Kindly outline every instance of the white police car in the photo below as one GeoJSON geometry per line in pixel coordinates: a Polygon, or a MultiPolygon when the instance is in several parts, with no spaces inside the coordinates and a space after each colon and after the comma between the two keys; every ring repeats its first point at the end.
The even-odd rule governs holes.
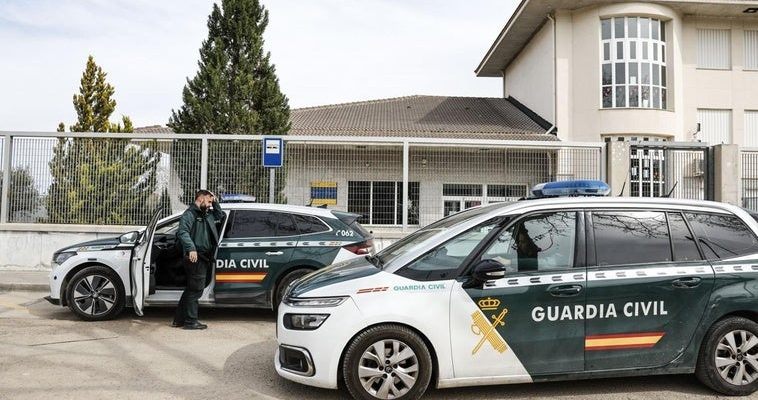
{"type": "MultiPolygon", "coordinates": [[[[312,207],[270,204],[253,204],[243,201],[228,202],[233,197],[225,196],[221,207],[227,215],[218,228],[220,239],[214,268],[208,271],[207,287],[198,302],[203,306],[246,307],[272,307],[280,303],[285,288],[296,279],[316,269],[344,260],[368,254],[373,247],[372,235],[357,222],[360,215],[312,207]]],[[[115,318],[125,307],[132,306],[139,316],[145,306],[173,305],[177,303],[187,281],[182,264],[182,248],[176,237],[181,213],[157,221],[157,210],[146,229],[114,237],[73,245],[58,251],[53,255],[52,270],[49,278],[50,294],[46,299],[56,305],[67,306],[83,320],[101,320],[115,318]]]]}
{"type": "MultiPolygon", "coordinates": [[[[702,382],[719,392],[731,395],[752,394],[758,384],[758,224],[744,209],[716,202],[663,199],[588,197],[562,197],[491,205],[463,211],[423,228],[374,255],[342,262],[305,276],[291,286],[278,312],[275,368],[280,376],[303,384],[327,388],[345,387],[355,399],[417,399],[431,385],[447,387],[654,374],[696,373],[702,382]]],[[[605,194],[609,190],[595,182],[547,184],[534,190],[544,197],[569,194],[605,194]]]]}

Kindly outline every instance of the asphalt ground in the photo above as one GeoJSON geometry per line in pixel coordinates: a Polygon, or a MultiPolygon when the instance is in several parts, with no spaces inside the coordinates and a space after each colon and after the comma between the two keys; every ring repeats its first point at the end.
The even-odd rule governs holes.
{"type": "MultiPolygon", "coordinates": [[[[67,309],[49,304],[41,298],[46,293],[29,291],[0,291],[0,399],[341,399],[346,397],[343,392],[306,387],[280,378],[273,369],[275,338],[274,314],[270,311],[239,309],[201,309],[201,319],[210,326],[207,331],[187,331],[169,327],[173,312],[170,308],[147,309],[145,317],[138,317],[127,309],[117,320],[104,322],[82,322],[67,309]]],[[[599,399],[712,399],[718,397],[698,382],[693,376],[680,375],[634,378],[610,379],[433,390],[428,391],[424,399],[599,399]]],[[[758,399],[755,393],[750,399],[758,399]]]]}

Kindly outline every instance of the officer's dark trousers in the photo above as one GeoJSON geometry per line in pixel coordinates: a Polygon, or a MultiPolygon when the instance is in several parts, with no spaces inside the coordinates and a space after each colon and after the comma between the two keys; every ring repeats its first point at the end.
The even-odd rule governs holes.
{"type": "Polygon", "coordinates": [[[186,255],[183,261],[187,279],[186,287],[181,296],[175,315],[174,322],[179,323],[192,324],[198,321],[198,299],[200,298],[205,287],[206,277],[210,264],[207,258],[203,257],[199,257],[196,263],[191,263],[186,255]]]}

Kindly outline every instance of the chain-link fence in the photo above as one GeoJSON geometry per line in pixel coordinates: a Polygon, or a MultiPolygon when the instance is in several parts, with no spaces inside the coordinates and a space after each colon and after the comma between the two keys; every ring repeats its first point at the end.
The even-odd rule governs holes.
{"type": "Polygon", "coordinates": [[[3,220],[9,222],[68,224],[143,225],[155,207],[162,206],[165,215],[184,209],[198,188],[204,187],[222,194],[242,194],[255,196],[258,202],[268,202],[271,193],[276,203],[321,206],[361,214],[361,223],[377,227],[422,226],[447,215],[476,205],[516,200],[527,195],[530,187],[539,182],[570,179],[603,179],[603,145],[529,142],[447,140],[396,138],[332,137],[305,137],[285,136],[284,166],[275,170],[272,189],[270,169],[262,167],[261,136],[149,134],[6,134],[0,138],[0,146],[10,146],[9,152],[0,147],[0,155],[11,154],[10,160],[0,159],[0,166],[10,169],[7,199],[3,198],[3,220]]]}

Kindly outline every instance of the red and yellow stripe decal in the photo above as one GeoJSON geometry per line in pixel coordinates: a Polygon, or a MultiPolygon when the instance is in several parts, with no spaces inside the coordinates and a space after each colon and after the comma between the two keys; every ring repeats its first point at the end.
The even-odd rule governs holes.
{"type": "Polygon", "coordinates": [[[664,332],[645,332],[641,333],[613,334],[585,336],[585,351],[608,350],[633,349],[650,348],[655,346],[665,334],[664,332]]]}
{"type": "Polygon", "coordinates": [[[265,278],[267,274],[266,272],[247,272],[243,273],[216,273],[216,282],[221,283],[258,283],[262,282],[265,278]]]}

